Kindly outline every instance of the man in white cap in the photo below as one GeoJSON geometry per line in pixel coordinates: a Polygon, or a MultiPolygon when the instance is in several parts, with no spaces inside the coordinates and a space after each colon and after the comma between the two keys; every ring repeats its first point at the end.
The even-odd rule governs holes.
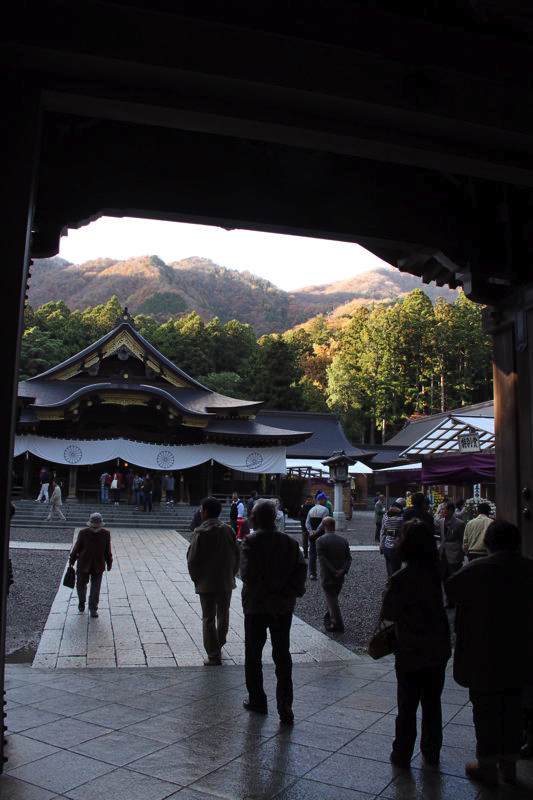
{"type": "Polygon", "coordinates": [[[75,544],[70,554],[69,562],[72,567],[77,561],[76,576],[76,585],[79,602],[78,608],[80,613],[84,613],[86,600],[87,588],[90,579],[89,606],[90,616],[98,619],[98,607],[102,577],[106,567],[111,570],[113,560],[111,546],[111,536],[109,531],[103,527],[103,520],[100,513],[94,513],[90,515],[87,527],[80,530],[75,544]]]}

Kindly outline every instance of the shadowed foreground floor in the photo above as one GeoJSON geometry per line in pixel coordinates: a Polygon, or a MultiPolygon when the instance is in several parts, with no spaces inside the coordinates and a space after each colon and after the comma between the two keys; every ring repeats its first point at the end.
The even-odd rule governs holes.
{"type": "Polygon", "coordinates": [[[474,755],[474,737],[466,692],[448,676],[443,696],[444,742],[440,771],[424,767],[417,754],[410,771],[394,770],[388,761],[394,727],[395,677],[391,660],[376,662],[364,657],[348,664],[295,664],[296,725],[291,729],[280,729],[273,701],[274,674],[270,666],[264,670],[270,702],[269,717],[251,715],[243,710],[243,667],[202,668],[86,669],[45,670],[23,665],[8,665],[8,762],[0,782],[2,800],[50,800],[54,798],[125,800],[193,800],[278,798],[282,800],[369,800],[373,798],[437,798],[441,800],[468,800],[475,798],[531,798],[533,789],[533,763],[519,763],[520,788],[482,791],[464,777],[464,762],[474,755]]]}

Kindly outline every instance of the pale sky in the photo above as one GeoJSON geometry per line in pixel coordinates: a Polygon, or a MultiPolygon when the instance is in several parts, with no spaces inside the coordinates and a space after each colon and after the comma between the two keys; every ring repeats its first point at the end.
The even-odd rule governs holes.
{"type": "Polygon", "coordinates": [[[384,262],[357,244],[237,229],[229,231],[212,226],[127,218],[103,217],[79,230],[69,230],[68,236],[62,237],[59,255],[74,264],[103,257],[121,260],[142,255],[156,255],[168,263],[192,256],[208,258],[222,266],[249,271],[270,281],[280,288],[287,290],[350,278],[359,273],[381,266],[386,266],[384,262]]]}

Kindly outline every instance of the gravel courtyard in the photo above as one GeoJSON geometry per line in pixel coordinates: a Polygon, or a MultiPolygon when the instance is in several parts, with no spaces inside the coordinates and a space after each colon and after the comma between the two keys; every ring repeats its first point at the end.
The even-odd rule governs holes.
{"type": "MultiPolygon", "coordinates": [[[[11,548],[10,553],[16,582],[11,588],[8,605],[7,652],[10,661],[31,661],[37,646],[67,560],[67,552],[35,549],[22,550],[11,548]]],[[[386,576],[383,560],[377,551],[354,551],[352,567],[347,577],[341,599],[346,629],[344,634],[328,634],[348,648],[359,652],[364,649],[375,626],[386,576]]],[[[322,631],[322,622],[325,606],[320,583],[309,581],[305,596],[298,601],[296,612],[304,621],[322,631]]],[[[13,528],[11,535],[13,541],[62,543],[71,544],[73,536],[73,528],[57,528],[43,529],[13,528]]],[[[347,536],[350,545],[373,545],[373,514],[359,511],[349,525],[347,536]]],[[[189,532],[182,533],[190,539],[189,532]]]]}

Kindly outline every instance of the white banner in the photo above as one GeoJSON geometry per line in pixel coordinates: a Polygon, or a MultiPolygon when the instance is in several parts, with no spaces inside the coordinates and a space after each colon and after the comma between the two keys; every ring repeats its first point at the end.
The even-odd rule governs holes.
{"type": "Polygon", "coordinates": [[[133,465],[152,470],[168,471],[185,469],[199,465],[211,459],[231,469],[244,472],[286,474],[286,446],[268,447],[237,447],[215,444],[184,445],[180,446],[139,442],[121,438],[105,440],[72,440],[58,439],[33,435],[16,436],[14,452],[15,457],[27,451],[32,453],[44,462],[68,465],[91,465],[110,461],[119,458],[133,465]]]}

